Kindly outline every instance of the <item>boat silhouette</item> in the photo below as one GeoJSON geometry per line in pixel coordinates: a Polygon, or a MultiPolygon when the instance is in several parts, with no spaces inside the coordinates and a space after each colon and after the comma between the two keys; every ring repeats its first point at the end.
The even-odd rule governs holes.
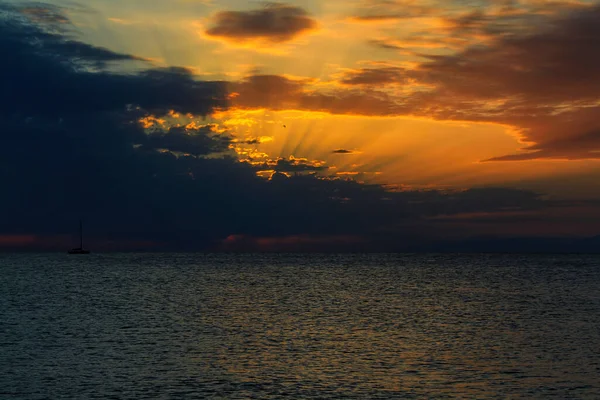
{"type": "Polygon", "coordinates": [[[83,244],[82,222],[80,219],[79,229],[80,243],[80,247],[76,248],[74,248],[68,251],[68,254],[90,254],[90,250],[84,249],[83,244]]]}

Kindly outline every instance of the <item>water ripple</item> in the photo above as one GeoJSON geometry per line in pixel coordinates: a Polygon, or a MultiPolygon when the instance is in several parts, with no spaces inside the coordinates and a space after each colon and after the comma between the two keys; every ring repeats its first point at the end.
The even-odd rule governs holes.
{"type": "Polygon", "coordinates": [[[122,399],[270,399],[293,398],[337,399],[442,398],[519,398],[600,399],[600,260],[593,256],[421,255],[285,255],[124,254],[120,255],[95,255],[86,258],[58,255],[0,255],[0,397],[11,399],[117,398],[122,399]]]}

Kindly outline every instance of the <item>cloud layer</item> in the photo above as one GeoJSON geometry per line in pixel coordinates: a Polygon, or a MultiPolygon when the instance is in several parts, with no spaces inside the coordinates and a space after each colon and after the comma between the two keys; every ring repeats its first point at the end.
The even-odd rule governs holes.
{"type": "MultiPolygon", "coordinates": [[[[345,68],[325,79],[305,79],[273,74],[247,76],[244,80],[230,83],[229,90],[238,94],[231,105],[240,108],[321,111],[337,114],[380,116],[414,116],[436,119],[495,123],[512,127],[526,144],[518,154],[495,157],[489,161],[548,159],[600,159],[599,119],[600,115],[600,74],[597,66],[600,62],[600,56],[596,49],[600,36],[600,5],[589,3],[558,3],[530,2],[519,4],[492,2],[490,7],[467,13],[453,3],[436,11],[440,13],[430,32],[419,32],[407,37],[387,38],[365,38],[367,42],[391,52],[414,48],[406,53],[418,58],[407,66],[373,62],[355,69],[345,68]],[[447,49],[442,52],[430,51],[438,46],[447,49]],[[423,46],[418,52],[413,46],[423,46]]],[[[378,13],[364,14],[361,18],[399,18],[398,9],[406,6],[405,2],[367,2],[370,10],[378,13]]],[[[420,6],[413,10],[416,15],[429,15],[434,9],[420,6]]]]}
{"type": "MultiPolygon", "coordinates": [[[[138,72],[118,72],[119,63],[142,62],[139,57],[116,53],[80,42],[60,9],[37,7],[36,12],[2,3],[0,11],[0,53],[14,55],[0,61],[0,181],[5,193],[0,199],[0,236],[8,247],[32,246],[32,236],[48,237],[47,242],[66,247],[65,239],[83,216],[92,243],[111,249],[111,243],[136,243],[156,249],[217,249],[239,238],[269,238],[268,245],[290,249],[295,240],[303,246],[338,243],[356,249],[356,243],[365,243],[365,249],[392,250],[437,235],[435,216],[471,213],[534,212],[555,206],[532,192],[501,188],[458,191],[418,190],[394,191],[380,185],[369,185],[354,181],[316,176],[316,171],[327,176],[328,164],[299,157],[278,158],[256,163],[249,159],[241,162],[232,149],[239,140],[225,129],[202,119],[229,107],[322,110],[338,113],[378,115],[424,112],[413,104],[376,89],[362,88],[366,81],[358,79],[361,70],[349,75],[350,82],[332,87],[329,91],[314,86],[314,81],[273,75],[255,75],[238,82],[201,81],[185,68],[153,68],[149,66],[138,72]],[[259,178],[256,171],[272,171],[271,179],[259,178]]],[[[463,69],[463,64],[453,65],[449,59],[437,59],[410,79],[433,80],[434,74],[463,69]]],[[[468,96],[468,91],[458,83],[445,82],[441,77],[437,89],[468,96]]],[[[595,142],[597,136],[582,137],[582,143],[595,142]]],[[[351,154],[352,150],[338,149],[335,154],[351,154]]],[[[393,74],[408,74],[394,69],[393,74]]]]}

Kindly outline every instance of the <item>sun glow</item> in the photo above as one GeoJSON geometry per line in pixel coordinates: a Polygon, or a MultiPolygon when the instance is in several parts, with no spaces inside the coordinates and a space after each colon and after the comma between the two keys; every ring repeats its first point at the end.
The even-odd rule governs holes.
{"type": "MultiPolygon", "coordinates": [[[[271,163],[292,158],[325,163],[316,173],[400,186],[468,187],[473,185],[526,184],[543,181],[550,177],[587,174],[597,170],[597,149],[592,148],[583,155],[571,150],[565,155],[554,149],[540,151],[525,149],[555,138],[568,137],[567,121],[588,121],[598,107],[597,97],[575,96],[586,89],[576,85],[572,94],[565,97],[558,89],[544,98],[526,90],[549,91],[562,85],[525,78],[539,64],[558,65],[564,60],[549,59],[542,46],[530,49],[529,37],[538,31],[551,32],[558,43],[563,30],[548,31],[559,25],[561,9],[551,1],[520,2],[502,7],[497,4],[481,5],[477,13],[456,3],[341,2],[275,3],[260,8],[236,0],[226,4],[185,2],[180,10],[171,10],[168,21],[161,6],[135,10],[92,0],[93,5],[102,11],[95,16],[74,12],[70,16],[89,42],[125,53],[134,53],[145,60],[162,60],[160,65],[186,65],[198,80],[224,79],[228,86],[228,107],[213,111],[208,121],[173,111],[165,116],[146,115],[138,121],[147,130],[179,125],[191,131],[212,123],[211,132],[231,136],[231,150],[243,161],[271,163]],[[102,17],[122,40],[114,42],[100,32],[102,17]],[[512,155],[516,162],[483,162],[512,155]],[[507,58],[515,62],[500,69],[498,61],[507,58]],[[512,48],[504,44],[503,39],[511,36],[512,48]],[[149,40],[149,28],[155,32],[149,40]]],[[[572,11],[591,10],[592,1],[565,2],[563,7],[572,11]]],[[[52,17],[29,12],[31,19],[52,17]]]]}

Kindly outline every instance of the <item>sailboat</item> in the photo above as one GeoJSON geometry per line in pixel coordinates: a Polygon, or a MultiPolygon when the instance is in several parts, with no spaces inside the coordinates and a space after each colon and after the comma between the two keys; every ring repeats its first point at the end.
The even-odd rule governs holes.
{"type": "Polygon", "coordinates": [[[83,248],[83,242],[82,225],[82,221],[80,220],[79,232],[80,238],[80,247],[78,248],[74,248],[68,251],[68,254],[90,254],[90,251],[83,248]]]}

